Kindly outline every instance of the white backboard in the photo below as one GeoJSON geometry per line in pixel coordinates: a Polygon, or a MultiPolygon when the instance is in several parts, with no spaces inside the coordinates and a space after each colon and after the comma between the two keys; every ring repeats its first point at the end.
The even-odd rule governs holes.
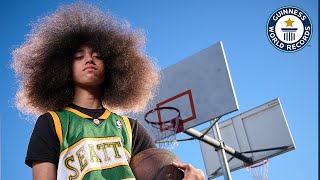
{"type": "MultiPolygon", "coordinates": [[[[166,68],[161,71],[162,76],[158,93],[154,100],[148,104],[146,112],[137,115],[137,119],[146,127],[152,136],[157,140],[164,138],[169,135],[166,131],[166,135],[160,137],[156,136],[160,130],[153,127],[144,121],[144,115],[148,111],[157,107],[171,106],[180,110],[184,125],[184,130],[198,125],[208,121],[213,118],[221,116],[237,110],[238,106],[231,79],[227,62],[224,51],[222,42],[219,42],[189,57],[184,59],[173,65],[166,68]]],[[[173,118],[164,113],[159,116],[151,116],[152,121],[162,122],[173,118]]]]}
{"type": "MultiPolygon", "coordinates": [[[[252,153],[245,153],[246,157],[251,157],[255,163],[259,162],[263,160],[289,151],[295,149],[295,145],[293,139],[280,103],[279,98],[274,100],[222,122],[218,124],[222,138],[226,145],[234,149],[239,152],[244,152],[248,151],[282,147],[286,147],[285,149],[281,149],[252,153]]],[[[200,142],[201,149],[206,168],[206,173],[209,178],[213,178],[222,175],[221,170],[214,174],[213,173],[221,167],[219,161],[218,155],[213,147],[203,142],[200,142]]],[[[234,158],[229,163],[230,170],[233,171],[244,167],[246,165],[240,160],[234,158]]],[[[213,138],[213,132],[209,131],[207,135],[213,138]]],[[[227,155],[227,159],[229,159],[233,156],[227,155]]]]}

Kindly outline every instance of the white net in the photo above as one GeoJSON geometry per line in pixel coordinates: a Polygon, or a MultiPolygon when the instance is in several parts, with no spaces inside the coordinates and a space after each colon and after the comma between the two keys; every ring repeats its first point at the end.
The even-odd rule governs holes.
{"type": "Polygon", "coordinates": [[[171,108],[163,108],[161,109],[156,109],[150,113],[148,113],[148,117],[150,121],[152,119],[156,119],[156,117],[155,116],[161,113],[161,115],[166,115],[163,117],[166,117],[172,120],[165,121],[158,124],[152,123],[152,125],[155,129],[157,131],[154,131],[156,136],[156,139],[162,139],[155,142],[158,148],[162,148],[165,149],[170,150],[178,146],[178,142],[176,139],[176,134],[180,132],[183,128],[182,121],[181,119],[179,110],[171,108]]]}
{"type": "Polygon", "coordinates": [[[268,180],[268,162],[269,161],[265,160],[261,162],[253,165],[251,166],[246,167],[247,170],[253,178],[255,180],[268,180]]]}
{"type": "Polygon", "coordinates": [[[168,149],[166,150],[171,150],[179,145],[178,141],[176,139],[176,134],[175,134],[173,135],[172,135],[168,137],[156,142],[157,147],[159,148],[168,149]]]}
{"type": "Polygon", "coordinates": [[[166,137],[161,140],[156,142],[158,148],[162,148],[164,149],[171,150],[176,147],[177,147],[179,143],[178,144],[177,138],[176,138],[179,126],[179,123],[183,123],[181,121],[180,116],[178,116],[171,122],[167,124],[169,125],[163,125],[165,126],[164,129],[168,129],[162,132],[158,131],[158,134],[159,138],[162,137],[166,137]],[[171,128],[166,128],[166,127],[170,127],[171,128]]]}

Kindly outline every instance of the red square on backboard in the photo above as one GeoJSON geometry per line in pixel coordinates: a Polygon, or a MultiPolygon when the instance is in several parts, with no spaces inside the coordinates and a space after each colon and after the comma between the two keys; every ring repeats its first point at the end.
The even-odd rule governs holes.
{"type": "MultiPolygon", "coordinates": [[[[191,115],[183,119],[182,118],[183,123],[189,122],[190,121],[196,118],[196,116],[194,104],[193,100],[192,93],[191,89],[190,89],[186,91],[176,95],[172,97],[156,104],[157,108],[167,106],[165,105],[180,98],[187,98],[189,103],[188,106],[190,106],[191,115]]],[[[160,125],[160,131],[162,132],[171,128],[173,127],[162,127],[162,125],[160,125]]],[[[161,122],[163,121],[159,110],[158,115],[159,122],[161,122]]],[[[176,106],[175,108],[177,108],[176,106]]]]}

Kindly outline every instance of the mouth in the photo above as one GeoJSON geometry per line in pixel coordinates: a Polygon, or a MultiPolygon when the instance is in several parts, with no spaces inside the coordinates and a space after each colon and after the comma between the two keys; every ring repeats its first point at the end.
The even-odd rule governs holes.
{"type": "Polygon", "coordinates": [[[96,70],[96,68],[92,66],[88,66],[84,68],[83,71],[88,70],[96,70]]]}

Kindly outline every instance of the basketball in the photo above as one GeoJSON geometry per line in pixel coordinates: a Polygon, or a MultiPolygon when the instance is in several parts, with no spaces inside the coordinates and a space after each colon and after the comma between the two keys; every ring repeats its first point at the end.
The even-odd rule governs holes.
{"type": "Polygon", "coordinates": [[[158,148],[149,148],[137,154],[131,159],[130,166],[137,180],[179,180],[183,179],[184,175],[183,171],[173,166],[172,163],[175,162],[181,163],[181,162],[177,156],[171,152],[167,150],[158,148]]]}

